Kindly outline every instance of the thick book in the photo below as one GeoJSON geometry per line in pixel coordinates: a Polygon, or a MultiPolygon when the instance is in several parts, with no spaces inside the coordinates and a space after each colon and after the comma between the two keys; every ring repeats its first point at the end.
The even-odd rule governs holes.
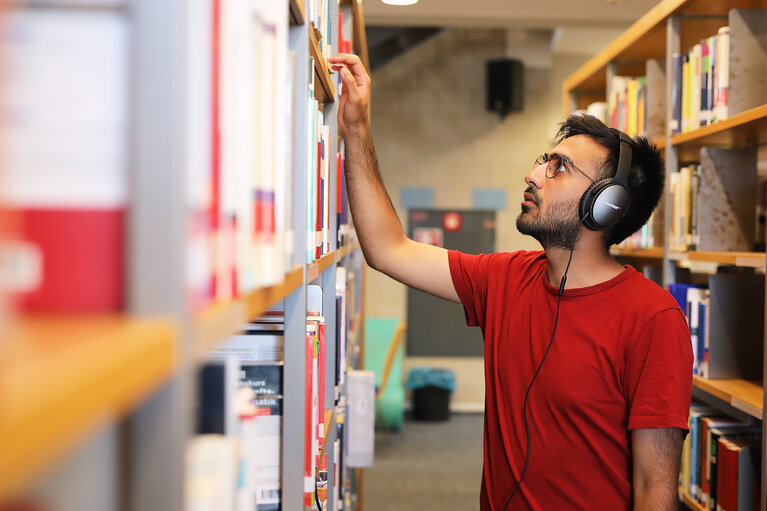
{"type": "Polygon", "coordinates": [[[0,180],[0,202],[16,223],[5,233],[4,251],[11,266],[4,288],[25,312],[108,313],[124,308],[126,213],[128,199],[129,127],[131,43],[129,19],[120,10],[46,9],[11,9],[3,14],[2,124],[3,158],[0,180]]]}

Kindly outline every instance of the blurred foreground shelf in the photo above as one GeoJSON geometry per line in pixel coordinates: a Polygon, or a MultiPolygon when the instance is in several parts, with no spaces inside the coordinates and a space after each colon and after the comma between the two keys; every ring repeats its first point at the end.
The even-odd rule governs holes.
{"type": "Polygon", "coordinates": [[[0,503],[21,491],[48,467],[99,428],[133,410],[171,376],[175,365],[176,344],[175,329],[170,321],[133,319],[126,316],[34,317],[17,320],[3,327],[0,345],[0,503]]]}

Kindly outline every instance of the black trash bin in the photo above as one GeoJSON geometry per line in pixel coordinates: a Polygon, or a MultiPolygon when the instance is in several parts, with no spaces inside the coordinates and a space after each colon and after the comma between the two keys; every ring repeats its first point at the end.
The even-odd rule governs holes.
{"type": "Polygon", "coordinates": [[[455,382],[454,373],[449,370],[420,367],[412,369],[408,376],[407,388],[412,391],[413,414],[414,420],[431,421],[445,421],[449,419],[449,408],[450,396],[455,388],[455,382]]]}

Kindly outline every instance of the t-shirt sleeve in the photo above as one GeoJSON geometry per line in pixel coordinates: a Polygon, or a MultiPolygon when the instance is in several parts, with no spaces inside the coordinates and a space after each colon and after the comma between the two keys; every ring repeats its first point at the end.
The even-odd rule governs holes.
{"type": "Polygon", "coordinates": [[[644,327],[628,349],[626,365],[625,380],[629,416],[628,429],[676,427],[688,432],[688,417],[691,398],[693,356],[689,331],[685,318],[679,309],[670,308],[656,314],[644,327]]]}
{"type": "Polygon", "coordinates": [[[487,300],[487,281],[490,255],[476,255],[468,254],[453,250],[448,251],[450,271],[455,289],[463,305],[468,326],[484,326],[485,312],[487,300]]]}

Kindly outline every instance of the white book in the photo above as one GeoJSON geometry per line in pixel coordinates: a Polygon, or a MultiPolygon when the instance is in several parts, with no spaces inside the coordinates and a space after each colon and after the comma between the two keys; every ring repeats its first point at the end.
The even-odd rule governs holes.
{"type": "Polygon", "coordinates": [[[129,72],[129,18],[121,11],[93,10],[16,9],[3,12],[3,71],[0,103],[4,112],[0,128],[2,180],[0,184],[0,201],[7,207],[102,209],[122,209],[127,203],[128,136],[129,72]]]}

